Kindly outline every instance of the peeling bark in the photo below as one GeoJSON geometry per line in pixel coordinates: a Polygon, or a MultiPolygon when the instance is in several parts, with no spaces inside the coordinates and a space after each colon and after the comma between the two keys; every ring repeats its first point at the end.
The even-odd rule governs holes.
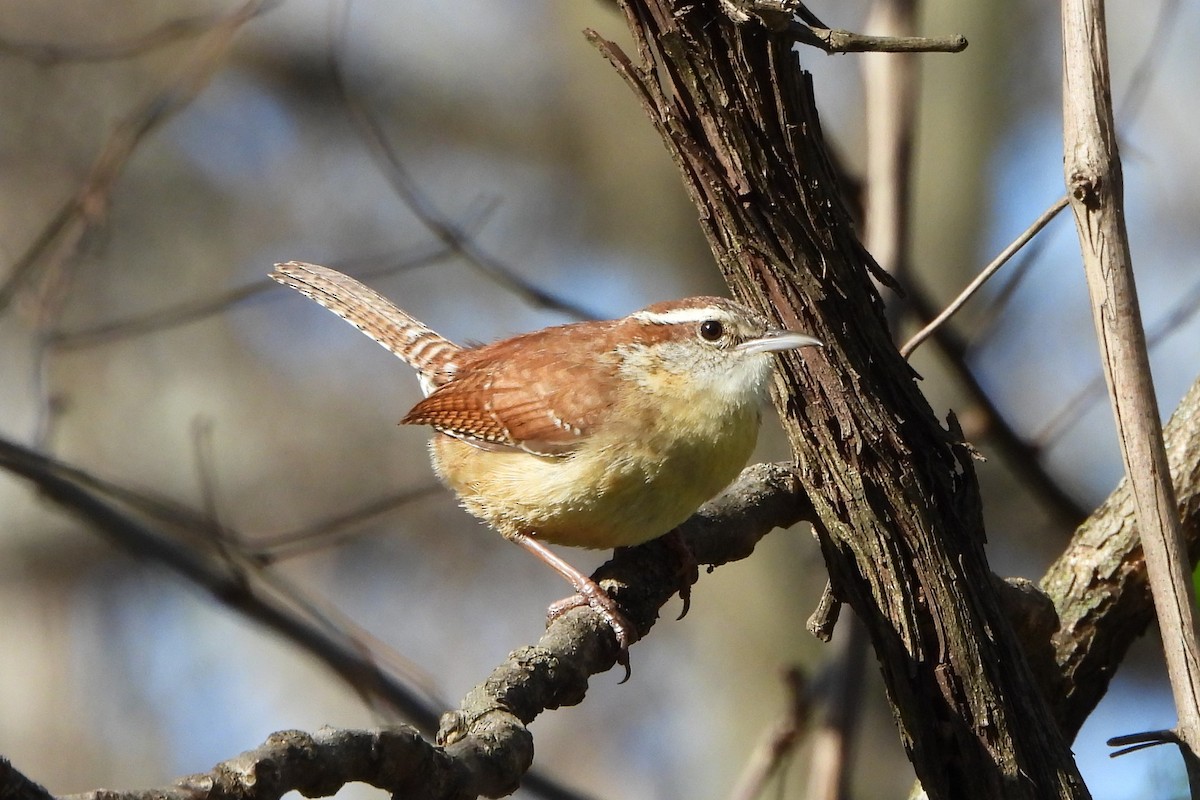
{"type": "Polygon", "coordinates": [[[881,666],[903,742],[929,797],[1086,797],[1070,752],[1038,690],[994,589],[983,548],[984,534],[971,458],[952,419],[949,431],[939,424],[889,337],[880,297],[870,279],[880,272],[856,239],[825,150],[809,77],[800,67],[790,41],[752,22],[738,26],[709,5],[645,0],[625,4],[641,60],[636,64],[612,44],[592,37],[639,97],[680,169],[722,271],[738,298],[830,343],[815,357],[785,359],[776,387],[781,414],[800,467],[800,479],[819,517],[818,531],[834,589],[864,619],[881,666]]]}

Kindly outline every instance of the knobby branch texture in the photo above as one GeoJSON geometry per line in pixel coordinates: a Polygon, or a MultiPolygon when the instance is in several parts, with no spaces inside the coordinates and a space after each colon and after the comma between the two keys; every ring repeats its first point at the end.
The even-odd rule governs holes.
{"type": "Polygon", "coordinates": [[[831,345],[805,362],[789,358],[777,382],[782,415],[800,466],[800,478],[818,513],[820,540],[835,591],[863,618],[879,659],[904,744],[929,797],[1086,797],[1068,746],[1045,704],[989,577],[978,493],[970,456],[952,420],[948,430],[939,424],[892,343],[871,277],[878,270],[855,236],[825,149],[808,74],[799,65],[790,40],[754,24],[735,25],[712,5],[658,0],[631,0],[623,5],[638,49],[635,59],[595,34],[593,40],[636,93],[676,161],[723,273],[738,298],[831,345]]]}

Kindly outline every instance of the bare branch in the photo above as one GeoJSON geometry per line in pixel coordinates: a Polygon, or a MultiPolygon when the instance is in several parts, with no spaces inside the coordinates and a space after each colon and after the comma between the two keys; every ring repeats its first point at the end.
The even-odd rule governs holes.
{"type": "MultiPolygon", "coordinates": [[[[251,299],[276,288],[277,284],[267,278],[208,297],[189,300],[140,315],[102,323],[72,331],[55,331],[47,337],[46,343],[53,351],[64,351],[103,345],[184,325],[224,313],[251,299]]],[[[388,275],[437,263],[451,255],[452,251],[441,242],[419,245],[404,252],[336,261],[339,267],[345,269],[347,263],[385,264],[363,273],[364,277],[388,275]]]]}
{"type": "Polygon", "coordinates": [[[483,794],[494,797],[513,791],[515,784],[504,782],[507,777],[522,772],[532,758],[532,747],[524,728],[508,719],[494,719],[478,726],[477,732],[452,748],[438,748],[425,741],[415,729],[405,726],[373,731],[323,729],[312,735],[297,730],[273,733],[263,745],[215,766],[210,772],[183,777],[171,786],[145,790],[123,791],[101,790],[66,796],[63,800],[275,800],[294,790],[307,797],[329,796],[350,782],[360,782],[388,791],[394,797],[408,797],[426,800],[467,800],[483,794]],[[522,762],[514,764],[509,753],[517,753],[522,762]]]}
{"type": "MultiPolygon", "coordinates": [[[[67,63],[94,63],[132,58],[180,41],[200,36],[226,22],[226,15],[204,14],[171,19],[145,33],[136,35],[121,41],[99,44],[78,43],[66,44],[0,38],[0,53],[27,60],[39,65],[49,67],[67,63]]],[[[259,6],[256,13],[262,14],[281,4],[282,0],[268,0],[259,6]]]]}
{"type": "MultiPolygon", "coordinates": [[[[73,469],[0,438],[0,466],[35,483],[47,498],[79,515],[123,548],[163,564],[205,589],[220,602],[273,629],[319,657],[355,688],[383,699],[425,729],[432,729],[438,716],[425,699],[381,669],[362,648],[337,636],[244,580],[244,574],[231,572],[224,560],[208,558],[179,545],[104,502],[72,476],[73,469]]],[[[570,611],[553,621],[537,646],[520,649],[465,699],[461,710],[443,723],[442,742],[452,742],[445,751],[455,758],[467,760],[472,778],[492,792],[513,788],[527,768],[528,735],[522,726],[544,710],[582,701],[588,676],[612,668],[617,652],[611,629],[590,608],[570,611]]],[[[759,464],[746,469],[730,490],[701,509],[679,529],[698,562],[715,565],[749,556],[759,539],[775,527],[791,526],[811,511],[790,465],[759,464]]],[[[660,609],[678,589],[679,551],[661,539],[621,551],[595,574],[643,632],[651,629],[660,609]]],[[[541,776],[528,776],[526,782],[547,797],[575,797],[541,776]]],[[[407,752],[423,752],[418,744],[406,744],[407,752]]]]}
{"type": "Polygon", "coordinates": [[[919,37],[915,36],[897,37],[864,35],[841,29],[823,28],[792,21],[786,30],[797,42],[815,47],[829,54],[873,52],[896,53],[913,53],[930,52],[957,53],[965,50],[968,45],[966,38],[960,34],[942,37],[919,37]]]}
{"type": "Polygon", "coordinates": [[[330,668],[357,689],[376,696],[428,731],[436,726],[437,712],[426,699],[381,669],[356,643],[303,615],[268,592],[261,591],[244,579],[246,574],[230,569],[225,559],[202,554],[145,525],[97,496],[54,460],[9,441],[0,439],[0,467],[35,483],[45,497],[85,519],[119,547],[138,557],[153,559],[206,591],[218,602],[278,632],[298,646],[319,656],[330,668]]]}
{"type": "Polygon", "coordinates": [[[1122,747],[1123,749],[1110,753],[1110,758],[1116,758],[1134,752],[1152,747],[1170,743],[1185,748],[1186,744],[1181,740],[1176,732],[1172,730],[1155,730],[1111,737],[1105,743],[1111,747],[1122,747]]]}
{"type": "Polygon", "coordinates": [[[756,19],[768,29],[789,36],[797,41],[820,49],[828,54],[858,52],[914,53],[919,52],[960,52],[967,47],[967,39],[960,34],[943,37],[921,37],[906,35],[873,36],[855,33],[847,30],[830,28],[823,23],[799,0],[720,0],[721,9],[735,24],[743,24],[756,19]]]}
{"type": "Polygon", "coordinates": [[[436,238],[495,283],[534,306],[559,311],[578,319],[594,319],[603,316],[585,306],[550,292],[521,276],[511,267],[483,250],[466,231],[452,222],[420,188],[399,157],[378,120],[351,90],[342,65],[341,47],[345,23],[343,19],[342,29],[335,34],[335,42],[330,50],[328,66],[337,93],[367,148],[383,167],[384,176],[409,209],[436,238]]]}
{"type": "Polygon", "coordinates": [[[268,564],[343,542],[358,533],[366,523],[388,516],[420,499],[445,492],[445,488],[438,482],[413,489],[397,492],[308,526],[267,537],[257,537],[250,543],[251,555],[258,563],[268,564]]]}
{"type": "MultiPolygon", "coordinates": [[[[1155,24],[1155,29],[1131,74],[1116,115],[1124,139],[1133,127],[1146,99],[1151,93],[1146,89],[1157,74],[1164,55],[1169,52],[1167,40],[1177,27],[1175,23],[1181,5],[1179,0],[1165,0],[1160,4],[1155,24]]],[[[1042,237],[1023,249],[1021,258],[1010,272],[1010,278],[985,310],[982,321],[969,338],[976,340],[987,335],[988,330],[1002,314],[1041,253],[1047,237],[1042,237]]],[[[1055,436],[1046,434],[1045,429],[1034,438],[1043,445],[1055,436]]],[[[1102,390],[1103,379],[1101,375],[1100,386],[1102,390]]]]}
{"type": "Polygon", "coordinates": [[[1191,751],[1185,754],[1194,795],[1200,792],[1200,765],[1195,762],[1200,749],[1200,647],[1194,615],[1195,602],[1156,401],[1134,280],[1123,206],[1123,179],[1114,130],[1103,1],[1099,0],[1066,0],[1062,6],[1064,65],[1064,167],[1090,291],[1099,347],[1108,380],[1123,458],[1133,495],[1179,721],[1178,733],[1191,751]]]}
{"type": "Polygon", "coordinates": [[[786,689],[786,707],[784,713],[769,727],[755,747],[729,796],[731,800],[754,800],[764,795],[767,783],[785,767],[788,759],[794,752],[809,717],[811,698],[802,672],[797,668],[790,668],[783,675],[786,689]]]}
{"type": "MultiPolygon", "coordinates": [[[[866,181],[864,244],[881,266],[906,287],[908,306],[922,321],[933,317],[932,304],[908,273],[911,193],[911,148],[916,106],[916,58],[912,55],[866,55],[862,60],[866,96],[868,177],[866,181]]],[[[1086,517],[1086,511],[1067,495],[1041,465],[1036,449],[1026,444],[979,385],[967,363],[967,345],[947,327],[931,324],[925,328],[928,333],[938,332],[935,340],[948,361],[948,365],[973,403],[972,418],[980,420],[970,435],[985,433],[1039,500],[1067,527],[1086,517]]],[[[905,35],[915,28],[915,4],[909,0],[877,0],[872,9],[869,25],[890,34],[905,35]]],[[[887,310],[891,327],[895,331],[903,303],[889,303],[887,310]]],[[[829,636],[828,630],[815,635],[829,636]]],[[[943,322],[950,317],[943,311],[943,322]]]]}
{"type": "Polygon", "coordinates": [[[870,634],[909,754],[931,798],[981,795],[1082,797],[1085,793],[1068,748],[1056,731],[988,577],[978,496],[971,457],[955,432],[942,429],[915,385],[914,376],[895,350],[871,276],[873,263],[855,236],[830,167],[808,75],[798,67],[793,42],[755,25],[736,25],[711,7],[667,0],[628,0],[622,5],[643,61],[635,67],[609,42],[603,51],[638,93],[682,173],[719,266],[737,297],[790,326],[800,326],[835,343],[814,360],[784,360],[776,382],[778,407],[821,524],[817,530],[834,587],[859,614],[870,634]]]}
{"type": "Polygon", "coordinates": [[[93,164],[83,185],[57,212],[18,259],[0,288],[0,310],[6,308],[20,290],[40,272],[53,271],[72,258],[85,234],[104,218],[113,188],[137,148],[145,138],[193,101],[205,87],[224,59],[235,35],[242,26],[261,12],[268,0],[250,0],[210,29],[179,74],[161,91],[118,122],[93,164]]]}

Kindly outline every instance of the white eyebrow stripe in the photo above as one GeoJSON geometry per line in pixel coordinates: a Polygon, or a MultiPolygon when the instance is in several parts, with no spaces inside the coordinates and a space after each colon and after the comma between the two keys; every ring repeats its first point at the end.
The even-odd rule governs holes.
{"type": "Polygon", "coordinates": [[[714,318],[727,319],[728,315],[724,310],[714,306],[707,306],[699,308],[684,308],[661,312],[638,311],[630,316],[635,319],[654,324],[674,324],[694,322],[700,322],[714,318]]]}

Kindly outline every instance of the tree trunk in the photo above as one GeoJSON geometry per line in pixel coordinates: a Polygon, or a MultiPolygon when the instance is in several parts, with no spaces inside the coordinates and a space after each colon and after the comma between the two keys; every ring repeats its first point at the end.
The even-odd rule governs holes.
{"type": "Polygon", "coordinates": [[[914,373],[896,351],[883,317],[883,302],[871,280],[877,269],[856,238],[825,149],[808,74],[801,69],[791,40],[754,20],[738,25],[711,4],[633,0],[626,8],[642,62],[634,64],[613,45],[592,37],[638,94],[679,167],[720,267],[738,298],[826,341],[823,351],[788,357],[778,377],[778,403],[806,488],[819,516],[818,534],[836,595],[850,604],[865,622],[879,660],[904,744],[929,797],[1087,797],[1067,745],[1045,704],[995,593],[983,548],[984,533],[970,449],[961,442],[954,419],[943,429],[916,385],[914,373]]]}

